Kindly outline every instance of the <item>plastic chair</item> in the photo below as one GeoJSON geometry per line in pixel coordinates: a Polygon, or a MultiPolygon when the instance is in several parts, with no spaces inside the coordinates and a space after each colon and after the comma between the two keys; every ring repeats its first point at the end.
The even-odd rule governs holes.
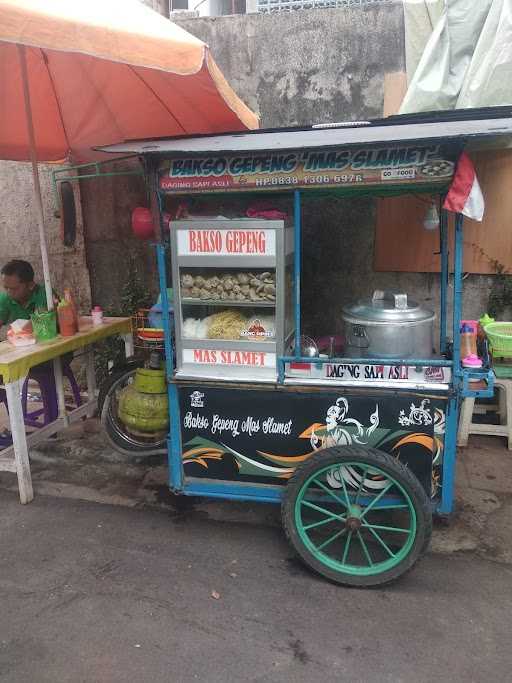
{"type": "MultiPolygon", "coordinates": [[[[12,439],[10,435],[5,436],[0,432],[0,450],[9,446],[12,444],[12,439]]],[[[0,386],[0,403],[4,403],[7,411],[7,396],[5,390],[0,386]]]]}
{"type": "MultiPolygon", "coordinates": [[[[58,418],[58,400],[52,364],[46,363],[31,369],[23,385],[22,392],[22,406],[25,426],[36,428],[44,427],[58,418]],[[30,379],[38,383],[41,395],[42,408],[32,411],[28,410],[28,391],[30,379]]],[[[81,407],[82,403],[79,386],[69,363],[63,363],[63,376],[68,379],[72,392],[75,408],[81,407]]],[[[6,391],[0,387],[0,402],[5,404],[8,411],[6,391]]],[[[5,438],[0,435],[0,448],[12,444],[11,438],[5,438]]]]}
{"type": "MultiPolygon", "coordinates": [[[[25,425],[36,428],[43,427],[57,419],[58,415],[58,400],[52,364],[43,364],[32,368],[29,373],[24,383],[22,391],[22,405],[25,425]],[[41,396],[42,407],[33,411],[29,411],[28,406],[28,389],[30,380],[37,382],[41,396]]],[[[63,363],[62,371],[64,377],[68,379],[71,389],[75,406],[80,407],[82,403],[79,387],[71,367],[68,363],[63,363]]]]}
{"type": "Polygon", "coordinates": [[[460,412],[459,425],[457,444],[460,448],[468,446],[468,438],[470,434],[477,434],[497,436],[502,436],[507,438],[508,449],[512,451],[512,379],[507,379],[495,378],[495,387],[498,394],[498,405],[475,405],[475,398],[465,398],[460,412]],[[492,424],[485,424],[473,422],[473,413],[480,413],[495,412],[497,407],[500,420],[500,424],[496,425],[492,424]]]}

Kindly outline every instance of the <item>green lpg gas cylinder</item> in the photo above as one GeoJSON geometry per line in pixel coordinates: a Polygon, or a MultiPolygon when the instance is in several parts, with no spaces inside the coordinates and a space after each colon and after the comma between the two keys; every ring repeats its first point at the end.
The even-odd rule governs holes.
{"type": "Polygon", "coordinates": [[[136,370],[134,382],[123,389],[119,395],[118,404],[118,415],[120,420],[130,431],[146,433],[165,432],[169,424],[167,388],[165,378],[165,373],[164,369],[140,368],[136,370]]]}

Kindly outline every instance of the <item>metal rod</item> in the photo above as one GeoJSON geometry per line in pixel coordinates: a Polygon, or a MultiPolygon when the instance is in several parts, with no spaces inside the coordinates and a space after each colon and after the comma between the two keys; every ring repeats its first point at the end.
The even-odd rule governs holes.
{"type": "Polygon", "coordinates": [[[58,177],[57,182],[63,182],[67,180],[80,180],[93,178],[114,177],[118,176],[143,175],[143,171],[120,171],[118,172],[94,173],[89,174],[85,174],[77,176],[70,176],[59,178],[58,177]]]}
{"type": "Polygon", "coordinates": [[[300,356],[301,344],[301,293],[300,287],[301,281],[301,194],[299,190],[295,190],[294,193],[294,302],[295,324],[295,352],[296,356],[300,356]]]}
{"type": "Polygon", "coordinates": [[[441,269],[440,296],[441,300],[440,315],[440,352],[445,354],[447,346],[447,299],[448,289],[449,267],[449,259],[447,225],[448,214],[443,208],[440,213],[440,240],[441,262],[441,269]]]}
{"type": "Polygon", "coordinates": [[[462,308],[462,280],[463,258],[463,214],[457,213],[455,219],[454,260],[453,328],[453,371],[456,394],[448,401],[446,420],[446,429],[443,454],[441,501],[437,511],[441,514],[449,514],[453,511],[454,499],[454,490],[456,459],[457,448],[456,444],[458,428],[459,399],[462,386],[462,373],[460,361],[460,324],[462,308]]]}
{"type": "Polygon", "coordinates": [[[60,197],[58,189],[58,183],[62,183],[68,181],[80,181],[85,179],[98,178],[102,178],[118,176],[143,176],[145,172],[141,171],[112,172],[93,174],[85,174],[77,176],[65,176],[57,179],[56,174],[65,171],[65,169],[60,169],[62,170],[52,172],[52,184],[54,196],[56,202],[56,206],[60,208],[60,197]]]}
{"type": "Polygon", "coordinates": [[[188,480],[183,492],[187,495],[196,496],[237,500],[248,500],[263,503],[280,503],[283,497],[284,487],[266,484],[254,485],[250,485],[243,483],[227,483],[220,481],[216,481],[212,479],[204,478],[204,480],[188,480]]]}
{"type": "Polygon", "coordinates": [[[164,341],[166,364],[166,374],[168,382],[172,381],[174,357],[171,339],[171,330],[169,312],[169,302],[167,290],[167,283],[165,261],[165,246],[160,243],[156,245],[158,270],[162,311],[162,318],[164,333],[164,341]]]}
{"type": "Polygon", "coordinates": [[[278,376],[277,378],[278,384],[284,384],[285,378],[285,364],[286,362],[284,358],[278,358],[277,361],[278,376]]]}
{"type": "Polygon", "coordinates": [[[52,310],[54,306],[46,239],[44,216],[37,158],[35,136],[32,114],[25,46],[17,44],[17,47],[21,70],[26,119],[30,150],[30,155],[35,193],[36,211],[40,242],[40,246],[43,269],[43,273],[47,304],[47,309],[52,310]]]}
{"type": "Polygon", "coordinates": [[[449,514],[453,511],[454,501],[454,494],[455,476],[458,424],[458,397],[456,394],[448,401],[446,419],[446,430],[444,442],[442,469],[442,477],[441,500],[437,510],[439,514],[449,514]]]}
{"type": "Polygon", "coordinates": [[[165,259],[165,246],[161,243],[156,245],[158,269],[161,297],[162,311],[162,317],[164,332],[165,360],[169,407],[169,419],[168,454],[170,485],[175,490],[181,490],[183,486],[183,472],[181,452],[180,415],[178,392],[177,386],[172,380],[174,366],[171,330],[169,314],[169,304],[167,292],[167,285],[165,259]]]}
{"type": "Polygon", "coordinates": [[[91,166],[97,168],[104,165],[116,163],[128,159],[137,159],[138,156],[134,154],[130,154],[119,157],[115,157],[111,159],[106,159],[102,161],[86,162],[69,166],[64,169],[58,169],[52,172],[55,174],[67,172],[68,168],[70,170],[79,169],[91,166]]]}
{"type": "Polygon", "coordinates": [[[169,312],[169,302],[167,286],[165,233],[163,227],[161,199],[158,193],[156,171],[153,167],[150,177],[151,187],[151,207],[153,223],[161,241],[156,246],[158,272],[161,300],[164,335],[165,361],[167,388],[169,407],[169,431],[167,443],[170,485],[173,490],[180,491],[183,487],[183,469],[181,453],[181,436],[180,427],[181,423],[178,390],[176,385],[173,381],[174,357],[172,342],[172,333],[169,312]]]}
{"type": "Polygon", "coordinates": [[[455,219],[454,267],[454,285],[453,308],[453,353],[454,375],[461,376],[460,357],[460,322],[462,315],[462,295],[463,285],[462,280],[463,258],[463,214],[457,213],[455,219]]]}
{"type": "Polygon", "coordinates": [[[98,170],[97,172],[80,175],[69,175],[69,172],[74,170],[93,166],[97,169],[107,164],[110,164],[128,159],[134,159],[139,158],[135,155],[128,155],[98,162],[89,162],[66,166],[66,168],[57,169],[51,172],[53,192],[55,197],[56,205],[60,207],[60,198],[57,184],[66,181],[79,181],[85,179],[121,176],[144,175],[144,170],[118,171],[106,172],[104,173],[98,170]],[[61,173],[65,176],[60,177],[61,173]]]}

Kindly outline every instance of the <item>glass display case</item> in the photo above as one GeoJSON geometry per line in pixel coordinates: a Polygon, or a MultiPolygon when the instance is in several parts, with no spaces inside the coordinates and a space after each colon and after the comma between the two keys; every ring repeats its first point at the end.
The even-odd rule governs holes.
{"type": "Polygon", "coordinates": [[[173,283],[175,300],[176,348],[176,373],[182,378],[216,378],[237,381],[276,381],[277,356],[286,354],[291,347],[294,335],[293,318],[290,314],[293,294],[293,230],[280,220],[230,219],[205,219],[172,221],[170,225],[171,235],[173,283]]]}

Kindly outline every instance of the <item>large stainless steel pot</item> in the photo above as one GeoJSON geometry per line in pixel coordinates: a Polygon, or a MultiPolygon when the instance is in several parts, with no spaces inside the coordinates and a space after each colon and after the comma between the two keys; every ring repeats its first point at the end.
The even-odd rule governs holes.
{"type": "Polygon", "coordinates": [[[373,294],[372,298],[344,308],[342,317],[345,323],[346,349],[346,357],[383,357],[392,359],[411,358],[430,358],[433,352],[433,322],[436,316],[433,312],[420,306],[414,301],[408,299],[407,294],[376,290],[373,294]]]}

